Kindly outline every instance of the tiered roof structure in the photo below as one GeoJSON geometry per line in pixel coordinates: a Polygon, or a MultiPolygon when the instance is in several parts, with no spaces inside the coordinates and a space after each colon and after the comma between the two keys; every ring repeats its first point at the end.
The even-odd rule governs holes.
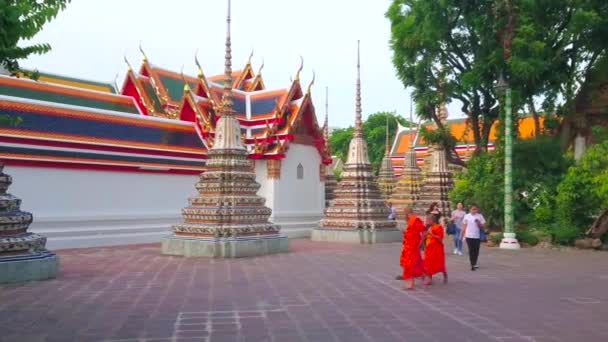
{"type": "Polygon", "coordinates": [[[367,145],[363,137],[361,111],[361,93],[359,48],[358,46],[357,62],[356,103],[355,126],[352,139],[349,145],[347,161],[344,165],[341,179],[335,191],[336,197],[325,211],[325,216],[321,221],[319,227],[313,230],[312,239],[319,241],[329,241],[359,243],[392,242],[401,240],[400,232],[396,228],[396,222],[388,219],[390,211],[386,205],[372,172],[367,145]]]}
{"type": "Polygon", "coordinates": [[[221,99],[214,113],[217,117],[212,145],[208,153],[207,171],[201,174],[197,185],[198,195],[189,198],[190,205],[182,210],[185,223],[173,225],[173,236],[163,240],[162,247],[163,254],[191,256],[230,257],[240,257],[288,251],[288,238],[279,234],[280,227],[268,221],[272,211],[264,205],[265,199],[257,195],[260,184],[256,182],[251,160],[247,159],[249,153],[242,143],[245,138],[241,136],[241,129],[234,106],[232,88],[233,84],[231,64],[230,9],[230,0],[228,0],[227,31],[225,61],[225,75],[221,99]]]}
{"type": "Polygon", "coordinates": [[[386,129],[386,134],[385,153],[381,162],[378,177],[378,185],[385,199],[388,200],[393,193],[396,181],[394,173],[390,156],[389,131],[388,122],[388,118],[387,116],[386,129]]]}
{"type": "MultiPolygon", "coordinates": [[[[325,183],[325,207],[329,206],[331,200],[335,199],[335,190],[337,186],[337,179],[334,173],[333,167],[333,163],[329,165],[324,165],[324,170],[321,171],[325,174],[323,178],[325,183]]],[[[328,90],[326,86],[326,96],[325,109],[326,113],[325,116],[325,120],[323,128],[324,138],[327,143],[326,146],[326,153],[331,156],[331,151],[329,143],[329,135],[328,112],[328,90]]]]}
{"type": "Polygon", "coordinates": [[[0,161],[0,283],[10,283],[54,278],[57,272],[58,264],[57,255],[45,249],[46,241],[45,237],[27,231],[33,220],[32,214],[20,210],[21,200],[6,192],[12,182],[12,178],[3,172],[4,164],[0,161]]]}
{"type": "Polygon", "coordinates": [[[233,108],[235,115],[241,126],[245,145],[251,159],[266,159],[270,160],[283,159],[290,143],[299,136],[306,135],[312,137],[312,142],[322,155],[324,164],[331,164],[331,156],[325,153],[325,139],[317,121],[310,91],[310,84],[306,91],[301,87],[300,76],[303,66],[302,62],[289,89],[267,90],[261,74],[263,64],[256,73],[252,67],[251,56],[242,70],[234,71],[230,75],[206,76],[196,58],[195,61],[198,71],[196,76],[189,76],[154,66],[143,52],[144,57],[138,72],[129,66],[126,78],[119,92],[134,98],[140,111],[145,115],[174,119],[195,123],[196,130],[207,150],[213,146],[219,108],[224,85],[228,81],[232,81],[233,97],[233,108]]]}

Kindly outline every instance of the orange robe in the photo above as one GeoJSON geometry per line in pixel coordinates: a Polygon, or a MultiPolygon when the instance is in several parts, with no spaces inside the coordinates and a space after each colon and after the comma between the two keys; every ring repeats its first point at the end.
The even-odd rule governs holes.
{"type": "Polygon", "coordinates": [[[442,240],[444,236],[443,226],[435,224],[430,227],[429,233],[426,238],[426,242],[424,256],[424,270],[427,275],[432,275],[436,273],[442,273],[446,272],[445,261],[444,246],[442,240]]]}
{"type": "Polygon", "coordinates": [[[402,253],[400,259],[400,264],[403,268],[403,278],[407,279],[424,276],[424,267],[420,251],[421,235],[426,229],[421,219],[412,215],[408,221],[407,226],[403,233],[402,253]]]}

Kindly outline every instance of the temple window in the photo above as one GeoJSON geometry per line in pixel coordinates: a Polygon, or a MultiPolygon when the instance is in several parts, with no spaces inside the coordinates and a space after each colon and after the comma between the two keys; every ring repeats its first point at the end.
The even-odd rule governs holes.
{"type": "Polygon", "coordinates": [[[299,163],[297,167],[297,179],[303,179],[304,177],[304,169],[301,163],[299,163]]]}

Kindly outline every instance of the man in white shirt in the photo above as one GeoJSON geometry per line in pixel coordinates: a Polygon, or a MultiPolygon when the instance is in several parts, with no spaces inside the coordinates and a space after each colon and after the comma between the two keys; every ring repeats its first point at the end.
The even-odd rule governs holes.
{"type": "Polygon", "coordinates": [[[478,259],[481,240],[481,230],[484,229],[486,222],[482,214],[478,212],[479,210],[477,204],[471,204],[469,213],[464,216],[462,224],[462,228],[460,236],[460,240],[466,238],[466,242],[468,247],[471,270],[474,271],[478,268],[478,259]]]}
{"type": "Polygon", "coordinates": [[[396,216],[397,214],[396,209],[392,204],[391,202],[387,202],[387,207],[389,208],[390,212],[389,216],[388,217],[389,220],[396,220],[396,216]]]}

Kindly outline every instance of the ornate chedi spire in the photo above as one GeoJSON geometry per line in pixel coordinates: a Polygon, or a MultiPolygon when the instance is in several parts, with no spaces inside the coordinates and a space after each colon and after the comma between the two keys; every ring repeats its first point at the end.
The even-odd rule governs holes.
{"type": "MultiPolygon", "coordinates": [[[[333,163],[330,165],[325,165],[325,208],[329,207],[330,203],[335,197],[335,190],[337,186],[337,181],[333,168],[333,163]]],[[[324,139],[326,143],[326,147],[329,152],[329,135],[328,112],[328,89],[326,86],[325,116],[325,119],[323,129],[323,133],[324,139]]]]}
{"type": "Polygon", "coordinates": [[[378,177],[378,185],[382,193],[384,198],[388,200],[393,193],[396,181],[393,169],[390,155],[389,134],[388,115],[386,118],[386,134],[385,149],[385,153],[381,162],[378,177]]]}
{"type": "Polygon", "coordinates": [[[411,137],[409,144],[410,144],[409,148],[405,155],[404,166],[393,193],[391,197],[391,201],[397,210],[397,219],[403,225],[405,220],[403,209],[407,207],[414,207],[419,197],[419,193],[423,182],[423,177],[421,168],[417,164],[417,158],[415,150],[415,147],[417,143],[418,130],[414,136],[414,130],[412,126],[414,121],[413,114],[412,101],[410,104],[410,112],[409,133],[411,137]]]}
{"type": "Polygon", "coordinates": [[[230,20],[230,0],[228,0],[227,30],[225,58],[225,76],[223,93],[218,110],[220,116],[216,126],[214,146],[209,149],[206,171],[202,173],[196,187],[199,195],[189,198],[190,205],[182,210],[184,223],[172,226],[173,235],[163,240],[161,253],[171,255],[221,257],[242,257],[288,251],[288,239],[279,233],[280,227],[268,221],[272,210],[264,206],[265,199],[256,194],[261,185],[256,182],[251,160],[247,159],[248,153],[241,140],[241,129],[233,108],[232,87],[230,20]]]}
{"type": "MultiPolygon", "coordinates": [[[[449,217],[451,210],[451,206],[447,195],[453,186],[453,179],[452,172],[449,172],[445,149],[439,144],[429,145],[429,163],[422,187],[415,208],[417,212],[421,213],[428,209],[432,203],[437,202],[439,208],[443,215],[449,217]]],[[[444,104],[438,107],[438,111],[442,120],[447,120],[448,114],[444,104]]]]}
{"type": "Polygon", "coordinates": [[[21,200],[6,192],[12,182],[12,178],[3,172],[4,164],[0,162],[0,283],[12,283],[55,278],[58,268],[58,259],[55,254],[45,249],[46,241],[45,237],[27,231],[33,220],[32,214],[20,210],[21,200]]]}
{"type": "Polygon", "coordinates": [[[318,241],[327,241],[357,243],[368,243],[393,242],[401,240],[401,234],[396,228],[396,222],[388,219],[390,212],[375,181],[368,155],[367,145],[363,137],[361,117],[361,99],[359,46],[357,52],[357,67],[355,128],[348,152],[347,161],[343,168],[342,177],[335,191],[336,198],[331,202],[329,208],[325,209],[325,216],[321,221],[319,227],[313,230],[312,239],[318,241]]]}

